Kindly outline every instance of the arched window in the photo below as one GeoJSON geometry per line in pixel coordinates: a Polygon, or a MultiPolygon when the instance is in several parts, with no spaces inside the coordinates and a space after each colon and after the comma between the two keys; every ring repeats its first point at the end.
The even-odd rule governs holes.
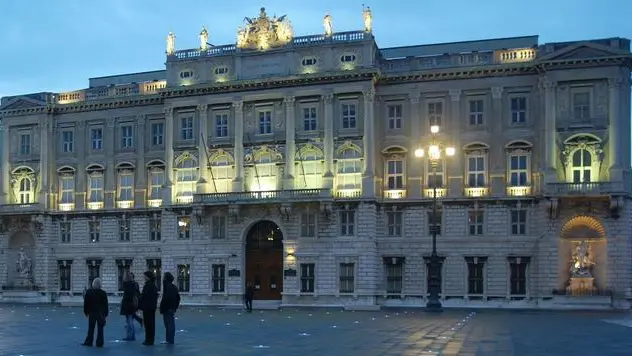
{"type": "Polygon", "coordinates": [[[306,148],[298,151],[295,172],[296,181],[295,182],[295,187],[299,189],[318,189],[322,188],[323,165],[322,156],[316,149],[310,148],[306,148]]]}
{"type": "Polygon", "coordinates": [[[590,152],[587,149],[581,148],[574,151],[572,155],[572,175],[573,183],[586,183],[591,182],[592,156],[590,152]]]}
{"type": "Polygon", "coordinates": [[[272,191],[277,189],[277,167],[273,159],[272,153],[268,151],[264,151],[256,154],[256,159],[255,164],[253,167],[253,177],[251,187],[252,187],[251,191],[272,191]]]}
{"type": "Polygon", "coordinates": [[[357,150],[351,147],[348,147],[340,152],[336,165],[337,165],[336,184],[338,190],[346,192],[342,194],[351,194],[358,193],[362,186],[361,183],[362,163],[361,158],[361,153],[357,150]]]}
{"type": "Polygon", "coordinates": [[[89,165],[86,170],[88,177],[88,209],[98,209],[103,208],[104,200],[104,168],[99,165],[89,165]]]}
{"type": "Polygon", "coordinates": [[[148,196],[148,205],[152,207],[156,207],[161,206],[163,195],[162,197],[163,188],[165,177],[165,166],[164,162],[160,161],[152,161],[147,165],[148,169],[148,179],[149,183],[148,196]]]}
{"type": "Polygon", "coordinates": [[[36,183],[35,173],[30,167],[22,167],[13,171],[11,174],[12,197],[11,201],[14,203],[23,204],[30,204],[36,202],[35,195],[35,187],[36,183]]]}
{"type": "Polygon", "coordinates": [[[217,156],[212,160],[210,169],[212,174],[213,184],[216,193],[231,192],[232,190],[233,171],[232,162],[231,158],[226,154],[222,154],[217,156]]]}
{"type": "Polygon", "coordinates": [[[129,208],[133,207],[134,203],[134,166],[130,163],[122,163],[117,166],[117,206],[120,208],[129,208]]]}
{"type": "Polygon", "coordinates": [[[59,210],[65,211],[74,209],[75,203],[75,169],[68,167],[63,167],[58,170],[59,178],[59,210]]]}
{"type": "Polygon", "coordinates": [[[31,179],[26,177],[24,177],[20,179],[19,186],[19,203],[22,204],[28,204],[32,203],[33,199],[33,196],[31,179]]]}
{"type": "Polygon", "coordinates": [[[176,201],[180,204],[184,204],[192,202],[196,189],[199,176],[198,168],[196,160],[191,155],[183,155],[178,161],[176,165],[176,201]]]}

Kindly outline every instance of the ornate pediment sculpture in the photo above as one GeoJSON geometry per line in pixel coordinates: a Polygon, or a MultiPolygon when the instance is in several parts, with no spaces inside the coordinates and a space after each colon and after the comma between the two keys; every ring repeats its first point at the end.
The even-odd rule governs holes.
{"type": "Polygon", "coordinates": [[[293,38],[293,29],[285,14],[277,19],[276,16],[269,18],[266,13],[265,8],[261,8],[260,16],[256,18],[252,18],[244,17],[245,26],[238,30],[237,39],[237,47],[243,49],[254,49],[264,51],[270,48],[281,47],[291,42],[293,38]]]}

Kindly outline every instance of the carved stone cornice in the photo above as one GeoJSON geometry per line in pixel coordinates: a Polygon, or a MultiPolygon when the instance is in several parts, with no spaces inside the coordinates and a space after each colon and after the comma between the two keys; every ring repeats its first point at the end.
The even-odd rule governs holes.
{"type": "Polygon", "coordinates": [[[283,100],[283,102],[286,106],[286,108],[294,105],[295,101],[296,100],[294,96],[286,96],[283,100]]]}

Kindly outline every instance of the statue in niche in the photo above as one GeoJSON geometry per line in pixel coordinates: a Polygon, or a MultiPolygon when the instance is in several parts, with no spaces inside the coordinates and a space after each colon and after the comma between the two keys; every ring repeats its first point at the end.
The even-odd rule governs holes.
{"type": "Polygon", "coordinates": [[[332,18],[330,14],[328,13],[324,16],[323,23],[325,30],[325,36],[327,37],[331,37],[333,33],[332,20],[332,18]]]}
{"type": "Polygon", "coordinates": [[[372,21],[373,19],[370,7],[366,6],[363,10],[363,16],[364,22],[365,32],[370,33],[372,30],[372,21]]]}
{"type": "Polygon", "coordinates": [[[572,256],[571,265],[570,271],[571,277],[592,277],[591,269],[595,264],[592,254],[592,247],[585,241],[581,241],[576,245],[575,250],[572,256]]]}
{"type": "Polygon", "coordinates": [[[166,40],[166,51],[167,55],[173,55],[175,52],[175,41],[176,37],[174,33],[170,32],[169,33],[166,40]]]}
{"type": "Polygon", "coordinates": [[[21,278],[30,278],[31,274],[32,263],[30,258],[27,255],[23,248],[21,248],[18,254],[18,256],[16,262],[16,270],[19,274],[21,278]]]}
{"type": "Polygon", "coordinates": [[[208,43],[209,35],[207,30],[205,26],[203,26],[202,31],[201,31],[199,36],[200,42],[200,50],[203,51],[207,50],[208,48],[208,43]]]}

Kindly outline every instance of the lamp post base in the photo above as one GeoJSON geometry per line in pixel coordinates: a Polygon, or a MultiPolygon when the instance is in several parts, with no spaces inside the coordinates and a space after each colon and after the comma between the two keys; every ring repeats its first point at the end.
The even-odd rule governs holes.
{"type": "Polygon", "coordinates": [[[425,310],[428,312],[439,313],[443,311],[441,302],[440,302],[438,298],[434,299],[435,298],[430,298],[427,303],[426,306],[425,310]]]}
{"type": "Polygon", "coordinates": [[[428,300],[426,306],[426,310],[432,312],[442,312],[442,305],[439,296],[441,288],[441,276],[442,262],[441,258],[437,255],[436,250],[433,245],[433,251],[429,262],[430,262],[428,267],[429,277],[428,281],[429,285],[429,293],[428,300]]]}

